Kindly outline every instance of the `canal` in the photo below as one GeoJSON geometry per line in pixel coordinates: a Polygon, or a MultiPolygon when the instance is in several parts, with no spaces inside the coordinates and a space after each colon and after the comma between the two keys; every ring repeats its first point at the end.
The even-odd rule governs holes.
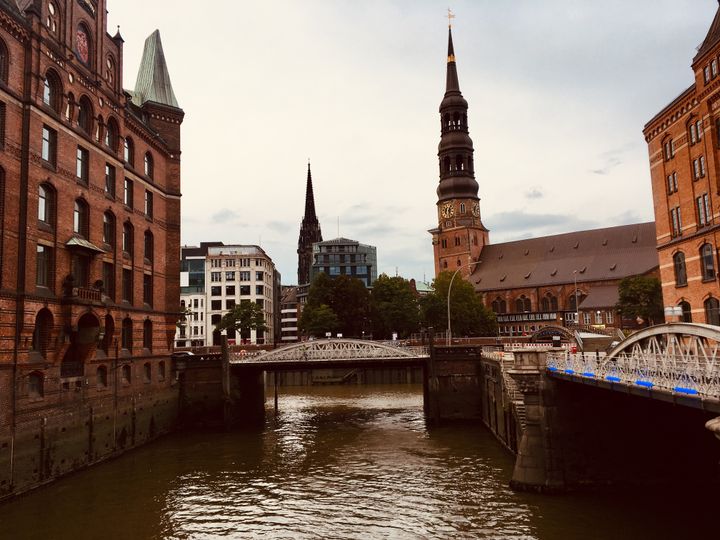
{"type": "Polygon", "coordinates": [[[507,488],[514,460],[481,426],[465,424],[428,430],[423,419],[421,386],[336,386],[328,387],[289,388],[281,390],[279,415],[269,414],[263,430],[253,432],[176,434],[0,506],[0,540],[130,539],[299,538],[483,538],[569,540],[573,539],[718,538],[720,534],[713,522],[719,494],[680,487],[606,494],[542,496],[515,493],[507,488]]]}

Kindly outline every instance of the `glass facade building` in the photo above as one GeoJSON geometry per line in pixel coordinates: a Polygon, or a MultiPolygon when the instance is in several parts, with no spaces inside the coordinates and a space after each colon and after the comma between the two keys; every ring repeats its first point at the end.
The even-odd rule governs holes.
{"type": "Polygon", "coordinates": [[[377,277],[377,250],[375,246],[366,245],[346,238],[338,238],[331,240],[313,243],[313,263],[311,269],[311,281],[320,273],[325,273],[332,278],[343,275],[360,279],[367,287],[371,287],[377,277]]]}

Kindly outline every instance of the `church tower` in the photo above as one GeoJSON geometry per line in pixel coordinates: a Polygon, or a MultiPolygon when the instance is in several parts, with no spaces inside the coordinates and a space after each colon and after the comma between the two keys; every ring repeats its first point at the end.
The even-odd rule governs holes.
{"type": "Polygon", "coordinates": [[[302,222],[299,236],[297,253],[298,255],[298,285],[304,285],[310,283],[310,269],[312,265],[313,253],[313,243],[322,242],[322,235],[320,225],[316,215],[310,164],[308,163],[305,206],[305,211],[302,222]]]}
{"type": "Polygon", "coordinates": [[[481,250],[488,242],[488,231],[483,225],[481,221],[477,182],[474,175],[473,143],[468,133],[467,115],[468,105],[460,91],[451,30],[450,26],[449,31],[446,85],[446,91],[440,106],[441,126],[441,139],[438,152],[440,181],[437,191],[438,198],[437,205],[438,227],[429,231],[433,238],[435,269],[436,276],[443,271],[454,271],[460,268],[463,276],[467,277],[475,269],[471,263],[478,261],[481,250]]]}

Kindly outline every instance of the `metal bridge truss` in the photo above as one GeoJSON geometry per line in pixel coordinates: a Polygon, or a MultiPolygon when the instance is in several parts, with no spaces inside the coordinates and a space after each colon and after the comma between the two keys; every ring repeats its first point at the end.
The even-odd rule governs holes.
{"type": "Polygon", "coordinates": [[[408,347],[362,340],[339,339],[302,342],[252,356],[241,353],[231,353],[230,362],[236,364],[296,363],[301,362],[331,361],[396,360],[425,358],[430,356],[427,347],[408,347]]]}
{"type": "Polygon", "coordinates": [[[702,399],[720,400],[720,327],[703,324],[673,323],[653,327],[640,331],[618,345],[605,356],[588,354],[552,353],[548,355],[547,366],[548,371],[582,378],[606,381],[622,385],[661,390],[675,394],[702,399]]]}

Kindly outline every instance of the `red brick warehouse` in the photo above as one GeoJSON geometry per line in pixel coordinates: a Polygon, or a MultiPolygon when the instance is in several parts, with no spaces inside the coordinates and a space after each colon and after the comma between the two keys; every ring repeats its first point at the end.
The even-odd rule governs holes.
{"type": "MultiPolygon", "coordinates": [[[[83,394],[84,404],[113,391],[126,396],[170,387],[169,360],[179,302],[180,198],[180,130],[184,115],[173,92],[158,31],[148,37],[134,92],[123,89],[123,38],[107,34],[106,0],[0,0],[0,279],[0,444],[15,437],[18,426],[40,408],[52,415],[53,407],[83,394]]],[[[0,462],[7,458],[0,449],[0,462]]]]}

